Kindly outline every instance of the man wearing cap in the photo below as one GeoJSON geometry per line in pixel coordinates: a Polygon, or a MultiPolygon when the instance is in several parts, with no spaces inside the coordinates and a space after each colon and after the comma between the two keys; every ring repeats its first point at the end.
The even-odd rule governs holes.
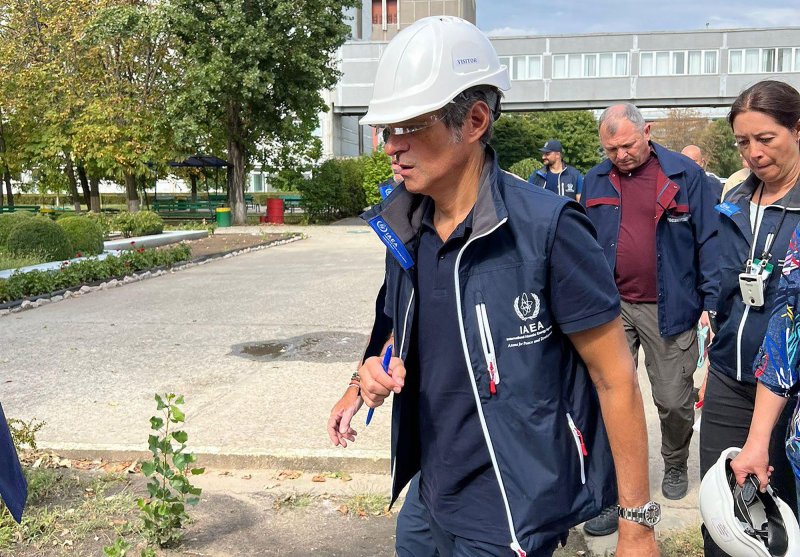
{"type": "MultiPolygon", "coordinates": [[[[650,127],[636,106],[626,103],[607,108],[599,119],[599,138],[608,158],[587,173],[581,202],[593,224],[620,293],[622,318],[631,354],[638,360],[640,346],[645,353],[645,364],[661,426],[661,454],[664,464],[662,494],[671,501],[683,498],[688,490],[687,463],[694,419],[693,375],[698,358],[697,322],[709,325],[709,312],[715,310],[718,287],[716,233],[718,219],[714,208],[719,198],[719,185],[688,158],[650,141],[650,127]]],[[[616,531],[618,518],[613,505],[583,527],[590,535],[606,535],[616,531]]]]}
{"type": "Polygon", "coordinates": [[[488,146],[503,91],[510,87],[507,67],[501,66],[492,44],[474,25],[453,16],[423,18],[399,33],[385,48],[378,66],[372,100],[362,124],[373,126],[383,139],[395,173],[404,179],[385,200],[362,215],[387,247],[383,311],[392,324],[393,355],[385,372],[379,355],[367,357],[359,369],[359,395],[370,408],[378,407],[392,393],[392,501],[418,470],[420,499],[429,512],[431,534],[441,557],[498,556],[549,557],[572,526],[591,518],[618,496],[623,516],[616,555],[657,556],[653,527],[660,517],[660,507],[649,499],[647,441],[642,400],[619,316],[618,294],[588,219],[572,201],[535,187],[499,169],[494,151],[488,146]]]}
{"type": "Polygon", "coordinates": [[[583,175],[575,168],[563,162],[563,150],[560,141],[553,139],[547,141],[539,151],[542,155],[543,168],[538,169],[527,179],[531,184],[541,187],[563,196],[579,201],[583,187],[583,175]]]}

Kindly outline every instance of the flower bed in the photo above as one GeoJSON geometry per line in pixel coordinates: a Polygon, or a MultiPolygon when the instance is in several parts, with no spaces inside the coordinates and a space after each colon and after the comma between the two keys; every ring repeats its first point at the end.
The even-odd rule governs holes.
{"type": "Polygon", "coordinates": [[[180,245],[157,249],[141,248],[124,252],[118,255],[110,255],[103,260],[88,259],[72,263],[64,262],[59,269],[47,271],[31,271],[24,273],[15,273],[5,280],[0,279],[0,304],[29,297],[42,295],[99,281],[122,277],[138,271],[171,266],[176,263],[190,260],[192,256],[190,247],[184,243],[180,245]]]}

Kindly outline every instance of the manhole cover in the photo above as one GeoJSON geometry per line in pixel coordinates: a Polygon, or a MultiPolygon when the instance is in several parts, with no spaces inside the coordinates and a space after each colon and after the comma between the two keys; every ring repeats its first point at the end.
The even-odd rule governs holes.
{"type": "Polygon", "coordinates": [[[232,354],[238,356],[258,361],[298,361],[321,362],[336,360],[359,360],[368,340],[368,335],[350,332],[327,331],[308,334],[285,339],[251,342],[239,344],[232,347],[232,354]]]}

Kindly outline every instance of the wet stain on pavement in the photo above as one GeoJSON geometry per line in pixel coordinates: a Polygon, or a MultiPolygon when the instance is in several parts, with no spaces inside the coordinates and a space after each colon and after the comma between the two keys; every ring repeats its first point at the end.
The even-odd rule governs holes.
{"type": "Polygon", "coordinates": [[[237,356],[257,361],[296,361],[323,362],[333,360],[351,360],[360,358],[368,340],[367,335],[352,332],[330,331],[324,331],[288,338],[244,343],[232,346],[231,354],[237,356]]]}

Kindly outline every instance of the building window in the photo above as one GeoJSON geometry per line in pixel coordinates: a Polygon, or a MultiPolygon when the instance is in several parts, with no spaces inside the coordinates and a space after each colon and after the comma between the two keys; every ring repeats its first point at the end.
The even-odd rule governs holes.
{"type": "Polygon", "coordinates": [[[542,59],[541,55],[515,55],[511,56],[499,56],[500,65],[505,65],[509,68],[510,78],[513,80],[527,80],[542,79],[542,59]]]}
{"type": "Polygon", "coordinates": [[[372,0],[372,21],[373,25],[381,25],[388,24],[397,25],[397,0],[386,0],[386,9],[385,20],[384,22],[383,4],[383,0],[372,0]]]}
{"type": "Polygon", "coordinates": [[[250,191],[257,192],[263,192],[264,181],[263,180],[263,176],[260,172],[251,174],[252,178],[252,190],[250,191]]]}
{"type": "Polygon", "coordinates": [[[614,77],[624,77],[629,74],[628,65],[628,53],[622,52],[612,53],[561,54],[553,56],[553,79],[574,78],[588,78],[599,77],[603,78],[614,77]]]}
{"type": "Polygon", "coordinates": [[[761,48],[733,49],[729,51],[729,73],[733,74],[744,73],[780,73],[800,71],[800,49],[788,47],[779,47],[777,48],[761,48]]]}
{"type": "Polygon", "coordinates": [[[682,51],[657,51],[641,52],[640,57],[640,76],[694,75],[716,74],[718,52],[714,50],[686,50],[682,51]]]}

